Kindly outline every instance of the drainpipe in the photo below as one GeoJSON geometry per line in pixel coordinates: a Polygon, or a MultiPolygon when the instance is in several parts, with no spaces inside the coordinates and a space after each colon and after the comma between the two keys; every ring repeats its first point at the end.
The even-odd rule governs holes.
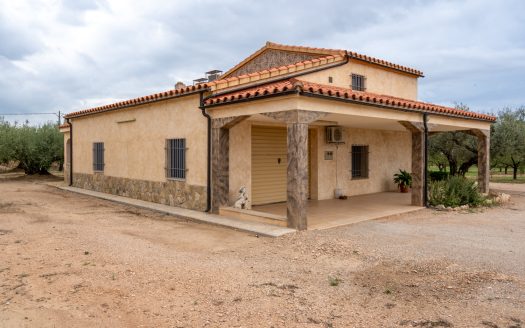
{"type": "Polygon", "coordinates": [[[425,207],[429,207],[428,200],[428,124],[427,126],[428,118],[428,114],[423,112],[424,137],[424,181],[423,185],[424,185],[423,195],[424,205],[425,207]]]}
{"type": "Polygon", "coordinates": [[[67,119],[66,119],[69,126],[70,132],[70,145],[69,154],[70,158],[69,169],[70,173],[69,182],[69,186],[72,186],[73,184],[73,130],[72,123],[69,118],[67,119]]]}
{"type": "Polygon", "coordinates": [[[211,119],[210,114],[206,113],[206,109],[204,106],[204,95],[203,97],[204,92],[199,92],[200,99],[200,103],[199,107],[203,115],[207,120],[207,195],[206,208],[205,212],[209,212],[211,209],[211,142],[212,144],[211,135],[211,119]]]}

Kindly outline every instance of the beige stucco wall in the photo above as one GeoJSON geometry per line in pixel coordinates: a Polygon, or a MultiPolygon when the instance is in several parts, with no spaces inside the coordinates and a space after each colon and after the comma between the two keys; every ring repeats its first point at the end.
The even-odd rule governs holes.
{"type": "Polygon", "coordinates": [[[392,181],[394,175],[400,168],[410,172],[411,164],[411,135],[407,132],[387,131],[366,129],[344,128],[343,134],[345,143],[337,146],[325,143],[325,127],[317,127],[317,142],[318,154],[317,158],[318,176],[316,180],[317,184],[316,188],[312,188],[312,193],[315,189],[318,193],[312,195],[312,199],[330,199],[334,197],[334,190],[336,186],[336,165],[338,185],[342,190],[344,194],[349,196],[395,190],[396,186],[392,181]],[[353,145],[369,145],[369,177],[364,179],[351,179],[351,146],[353,145]],[[334,160],[324,160],[324,151],[333,151],[334,160]]]}
{"type": "Polygon", "coordinates": [[[207,154],[207,123],[199,108],[199,95],[192,95],[174,99],[131,108],[73,119],[73,164],[75,173],[93,174],[92,161],[92,146],[94,142],[104,142],[105,151],[104,156],[105,166],[103,174],[109,176],[152,181],[166,181],[165,172],[165,140],[172,138],[186,138],[187,151],[186,160],[187,171],[186,182],[191,185],[206,186],[207,154]]]}
{"type": "Polygon", "coordinates": [[[365,76],[366,80],[365,85],[366,91],[374,93],[389,95],[407,99],[416,100],[418,91],[417,77],[408,74],[385,68],[383,68],[356,60],[350,60],[347,64],[316,72],[300,76],[299,79],[316,83],[330,85],[347,88],[351,87],[351,74],[353,73],[365,76]],[[333,83],[330,84],[328,80],[330,76],[333,78],[333,83]]]}

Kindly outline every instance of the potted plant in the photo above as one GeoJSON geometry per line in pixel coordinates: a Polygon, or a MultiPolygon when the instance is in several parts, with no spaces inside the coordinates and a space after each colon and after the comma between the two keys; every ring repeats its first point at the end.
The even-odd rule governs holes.
{"type": "Polygon", "coordinates": [[[399,173],[394,174],[394,178],[393,180],[398,186],[399,190],[403,193],[407,193],[412,184],[412,177],[410,173],[404,170],[399,169],[399,173]]]}

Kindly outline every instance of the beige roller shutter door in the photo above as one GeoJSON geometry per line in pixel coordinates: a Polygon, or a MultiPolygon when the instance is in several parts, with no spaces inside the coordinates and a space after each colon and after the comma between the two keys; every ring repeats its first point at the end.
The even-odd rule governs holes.
{"type": "Polygon", "coordinates": [[[287,185],[287,133],[286,128],[276,127],[252,126],[252,204],[257,205],[273,203],[286,201],[287,185]]]}

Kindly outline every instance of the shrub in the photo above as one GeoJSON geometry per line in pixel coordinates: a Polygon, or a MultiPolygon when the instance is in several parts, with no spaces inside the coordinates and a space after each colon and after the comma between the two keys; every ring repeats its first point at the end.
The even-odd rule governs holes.
{"type": "Polygon", "coordinates": [[[475,182],[460,176],[454,176],[442,181],[433,181],[430,183],[429,194],[429,202],[431,206],[443,205],[449,207],[455,207],[464,205],[475,206],[479,206],[484,202],[484,198],[478,190],[475,182]]]}
{"type": "Polygon", "coordinates": [[[448,179],[449,175],[449,173],[444,171],[429,171],[430,182],[431,181],[442,181],[448,179]]]}

